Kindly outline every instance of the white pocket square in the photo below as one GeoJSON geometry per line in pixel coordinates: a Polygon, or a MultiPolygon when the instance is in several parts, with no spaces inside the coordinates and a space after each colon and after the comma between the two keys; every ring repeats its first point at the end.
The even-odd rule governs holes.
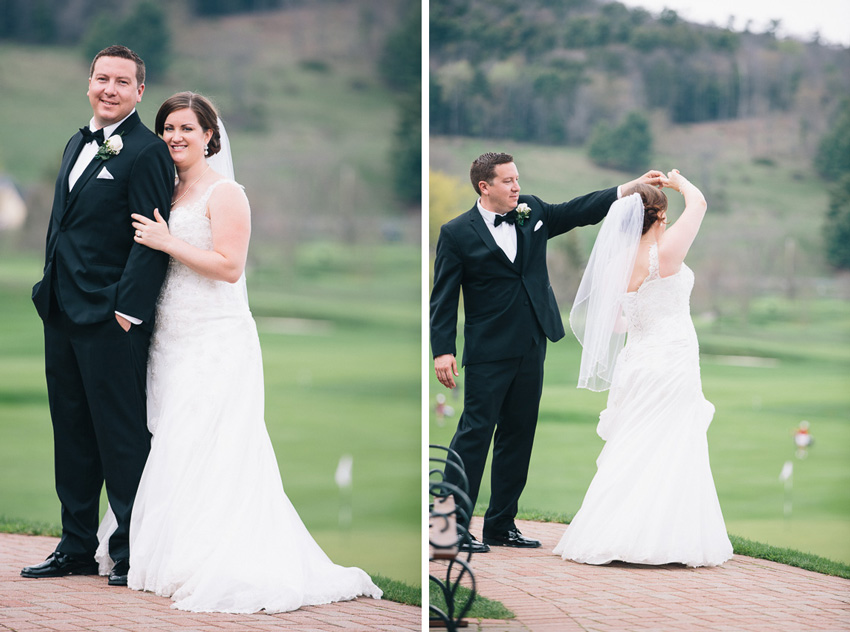
{"type": "Polygon", "coordinates": [[[102,169],[97,176],[97,179],[103,179],[114,180],[114,178],[110,172],[108,171],[106,167],[103,167],[102,169]]]}
{"type": "Polygon", "coordinates": [[[543,224],[542,220],[538,220],[533,230],[533,232],[535,232],[541,228],[543,224]]]}

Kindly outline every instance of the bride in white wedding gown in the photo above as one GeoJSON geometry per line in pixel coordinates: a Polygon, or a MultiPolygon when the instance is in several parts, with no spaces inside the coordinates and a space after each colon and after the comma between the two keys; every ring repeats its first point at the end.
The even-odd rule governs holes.
{"type": "MultiPolygon", "coordinates": [[[[256,327],[248,305],[244,274],[250,230],[249,204],[240,185],[211,169],[204,155],[218,151],[221,142],[215,110],[205,98],[191,93],[177,93],[160,107],[155,128],[169,146],[179,176],[168,224],[134,215],[137,242],[170,254],[170,266],[158,304],[148,366],[148,424],[153,436],[151,450],[137,493],[131,521],[128,587],[171,597],[176,608],[199,612],[279,612],[365,596],[380,598],[381,591],[363,570],[335,565],[311,537],[284,492],[275,455],[264,423],[264,391],[261,353],[256,327]]],[[[99,556],[104,561],[108,539],[104,536],[99,556]]]]}
{"type": "Polygon", "coordinates": [[[702,222],[707,203],[698,189],[675,170],[669,173],[665,185],[683,193],[686,208],[676,224],[666,231],[667,196],[653,187],[639,184],[635,193],[615,202],[602,227],[576,297],[570,320],[583,348],[579,387],[600,391],[610,387],[607,408],[601,413],[597,432],[606,443],[596,462],[598,469],[580,509],[553,552],[565,559],[591,564],[604,564],[614,561],[657,565],[677,562],[696,567],[722,564],[733,555],[710,470],[706,433],[715,409],[702,395],[698,343],[688,306],[695,275],[683,262],[702,222]]]}

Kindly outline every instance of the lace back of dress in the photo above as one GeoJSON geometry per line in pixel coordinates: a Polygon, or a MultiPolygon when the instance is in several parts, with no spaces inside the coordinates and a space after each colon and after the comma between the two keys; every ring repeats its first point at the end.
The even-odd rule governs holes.
{"type": "Polygon", "coordinates": [[[649,273],[646,280],[652,280],[660,278],[659,268],[658,245],[657,243],[650,245],[649,254],[649,273]]]}
{"type": "Polygon", "coordinates": [[[649,274],[637,292],[631,293],[624,305],[626,317],[629,327],[629,336],[634,340],[653,333],[667,339],[682,337],[691,338],[693,331],[693,326],[690,316],[689,298],[693,283],[693,272],[683,263],[679,271],[666,277],[661,277],[657,243],[649,248],[649,274]]]}

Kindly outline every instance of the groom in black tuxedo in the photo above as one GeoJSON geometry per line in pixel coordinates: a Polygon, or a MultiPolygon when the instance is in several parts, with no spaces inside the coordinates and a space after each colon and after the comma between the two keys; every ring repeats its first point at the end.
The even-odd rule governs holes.
{"type": "MultiPolygon", "coordinates": [[[[619,195],[617,187],[591,193],[561,204],[549,204],[532,195],[520,196],[519,173],[510,154],[486,153],[473,162],[470,173],[471,183],[480,197],[474,208],[442,226],[437,246],[430,309],[431,343],[437,378],[445,387],[454,388],[457,374],[456,331],[460,290],[463,294],[465,316],[463,365],[465,369],[464,409],[450,446],[461,457],[469,482],[469,494],[474,508],[492,437],[493,447],[490,503],[484,518],[483,543],[473,538],[469,551],[486,552],[490,545],[530,548],[539,547],[541,542],[521,535],[514,522],[520,496],[526,482],[543,383],[543,372],[547,339],[555,342],[566,334],[549,278],[546,260],[547,240],[577,227],[600,222],[619,195]]],[[[659,185],[662,172],[651,171],[635,181],[659,185]]]]}
{"type": "Polygon", "coordinates": [[[116,564],[109,577],[110,585],[125,585],[129,564],[129,527],[132,505],[150,447],[150,435],[147,429],[145,384],[147,357],[157,298],[168,266],[168,255],[134,243],[130,213],[137,212],[152,217],[155,207],[167,218],[174,185],[174,169],[166,144],[142,124],[135,108],[144,91],[144,63],[134,52],[122,46],[111,46],[96,55],[91,66],[88,94],[94,118],[66,144],[57,180],[46,243],[46,261],[42,280],[34,286],[32,299],[44,325],[46,378],[53,429],[56,490],[61,502],[62,536],[55,552],[42,563],[22,569],[21,575],[35,578],[98,573],[95,559],[100,496],[103,483],[119,526],[109,540],[109,553],[116,564]]]}

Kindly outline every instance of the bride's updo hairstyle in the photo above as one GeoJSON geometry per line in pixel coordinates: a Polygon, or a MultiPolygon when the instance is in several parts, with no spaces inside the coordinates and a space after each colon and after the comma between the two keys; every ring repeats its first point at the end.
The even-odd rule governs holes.
{"type": "Polygon", "coordinates": [[[644,218],[642,232],[644,234],[663,216],[667,209],[668,200],[666,196],[660,189],[644,183],[640,183],[622,192],[623,197],[636,193],[640,194],[644,208],[644,218]]]}
{"type": "Polygon", "coordinates": [[[205,96],[187,91],[175,94],[167,99],[160,107],[155,120],[155,131],[157,135],[162,136],[166,119],[173,112],[184,109],[192,109],[204,131],[212,130],[213,134],[207,146],[208,150],[207,157],[212,156],[219,152],[221,148],[220,135],[218,124],[218,116],[214,106],[205,96]]]}

